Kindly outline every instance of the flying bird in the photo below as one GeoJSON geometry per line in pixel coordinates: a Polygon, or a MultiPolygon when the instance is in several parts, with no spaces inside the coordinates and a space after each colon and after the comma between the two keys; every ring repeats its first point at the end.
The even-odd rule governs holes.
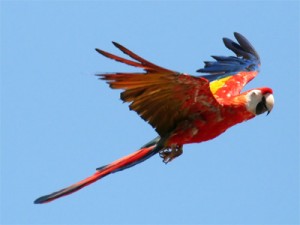
{"type": "Polygon", "coordinates": [[[223,42],[228,49],[234,52],[236,56],[212,56],[213,60],[204,62],[204,68],[196,70],[204,75],[196,76],[167,69],[154,64],[142,58],[118,43],[112,42],[116,47],[132,59],[126,59],[99,49],[95,50],[106,57],[125,64],[142,69],[144,72],[125,73],[125,72],[98,74],[101,79],[107,82],[112,89],[121,89],[120,99],[129,104],[129,108],[134,111],[154,128],[158,136],[133,153],[97,169],[93,175],[68,187],[48,195],[42,196],[33,202],[37,204],[49,202],[77,191],[86,186],[108,175],[134,166],[157,154],[162,158],[164,163],[168,163],[183,153],[183,144],[198,143],[213,139],[235,125],[253,118],[257,115],[265,113],[269,114],[273,107],[274,103],[273,90],[267,87],[256,88],[242,92],[243,87],[258,74],[260,67],[260,57],[254,48],[246,38],[235,31],[234,35],[237,43],[227,38],[223,38],[223,42]]]}

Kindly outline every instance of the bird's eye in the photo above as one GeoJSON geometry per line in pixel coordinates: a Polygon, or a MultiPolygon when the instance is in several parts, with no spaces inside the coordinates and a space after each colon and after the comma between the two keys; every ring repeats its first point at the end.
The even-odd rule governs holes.
{"type": "Polygon", "coordinates": [[[251,95],[251,97],[253,97],[257,96],[257,93],[256,92],[252,92],[251,95]]]}
{"type": "Polygon", "coordinates": [[[261,102],[258,103],[256,107],[256,115],[259,115],[267,111],[268,111],[268,109],[266,105],[266,99],[263,95],[261,102]]]}

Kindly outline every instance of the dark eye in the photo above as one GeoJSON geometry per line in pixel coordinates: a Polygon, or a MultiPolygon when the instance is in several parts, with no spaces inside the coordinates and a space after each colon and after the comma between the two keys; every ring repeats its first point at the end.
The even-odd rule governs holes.
{"type": "Polygon", "coordinates": [[[256,107],[256,115],[262,114],[263,113],[267,111],[268,111],[268,109],[266,105],[266,100],[264,96],[261,101],[261,102],[258,103],[256,107]]]}

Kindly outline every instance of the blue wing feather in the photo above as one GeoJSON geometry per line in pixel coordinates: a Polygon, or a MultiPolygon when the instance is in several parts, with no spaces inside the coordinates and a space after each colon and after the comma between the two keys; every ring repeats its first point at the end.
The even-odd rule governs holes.
{"type": "Polygon", "coordinates": [[[258,54],[254,48],[246,38],[235,31],[234,35],[238,42],[237,43],[227,38],[223,38],[223,41],[226,47],[232,51],[237,55],[235,56],[211,56],[217,61],[208,61],[204,62],[205,64],[204,68],[197,70],[197,72],[206,73],[206,75],[200,76],[205,78],[211,82],[212,81],[224,78],[235,74],[241,71],[258,71],[260,64],[260,59],[258,54]]]}

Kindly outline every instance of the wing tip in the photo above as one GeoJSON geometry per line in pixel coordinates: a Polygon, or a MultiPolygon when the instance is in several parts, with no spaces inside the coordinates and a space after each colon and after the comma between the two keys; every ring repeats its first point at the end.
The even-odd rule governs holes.
{"type": "MultiPolygon", "coordinates": [[[[113,41],[112,40],[112,44],[116,47],[118,48],[123,47],[122,45],[117,42],[113,41]]],[[[95,50],[101,54],[104,52],[104,51],[98,48],[95,48],[95,50]]]]}
{"type": "Polygon", "coordinates": [[[241,56],[246,59],[250,59],[260,61],[260,58],[256,50],[255,49],[246,37],[241,34],[237,32],[233,32],[234,36],[238,43],[237,43],[230,39],[225,37],[224,36],[223,41],[226,47],[232,51],[238,56],[241,56]]]}
{"type": "Polygon", "coordinates": [[[207,73],[207,75],[204,75],[205,79],[214,80],[220,76],[222,77],[231,75],[239,71],[250,71],[259,70],[260,63],[260,59],[258,54],[254,48],[248,40],[241,34],[237,32],[233,32],[234,36],[238,42],[236,42],[226,37],[222,38],[225,46],[234,53],[237,55],[235,56],[211,56],[217,61],[204,61],[204,68],[198,69],[197,72],[203,73],[207,73]]]}
{"type": "Polygon", "coordinates": [[[116,47],[119,48],[120,46],[124,47],[122,45],[117,42],[113,41],[112,40],[112,44],[116,47]]]}
{"type": "Polygon", "coordinates": [[[105,52],[105,51],[98,48],[95,48],[95,52],[96,51],[100,54],[107,57],[107,52],[105,52]]]}
{"type": "Polygon", "coordinates": [[[238,39],[240,37],[244,38],[245,39],[246,39],[243,35],[238,32],[233,32],[235,38],[238,39]]]}

